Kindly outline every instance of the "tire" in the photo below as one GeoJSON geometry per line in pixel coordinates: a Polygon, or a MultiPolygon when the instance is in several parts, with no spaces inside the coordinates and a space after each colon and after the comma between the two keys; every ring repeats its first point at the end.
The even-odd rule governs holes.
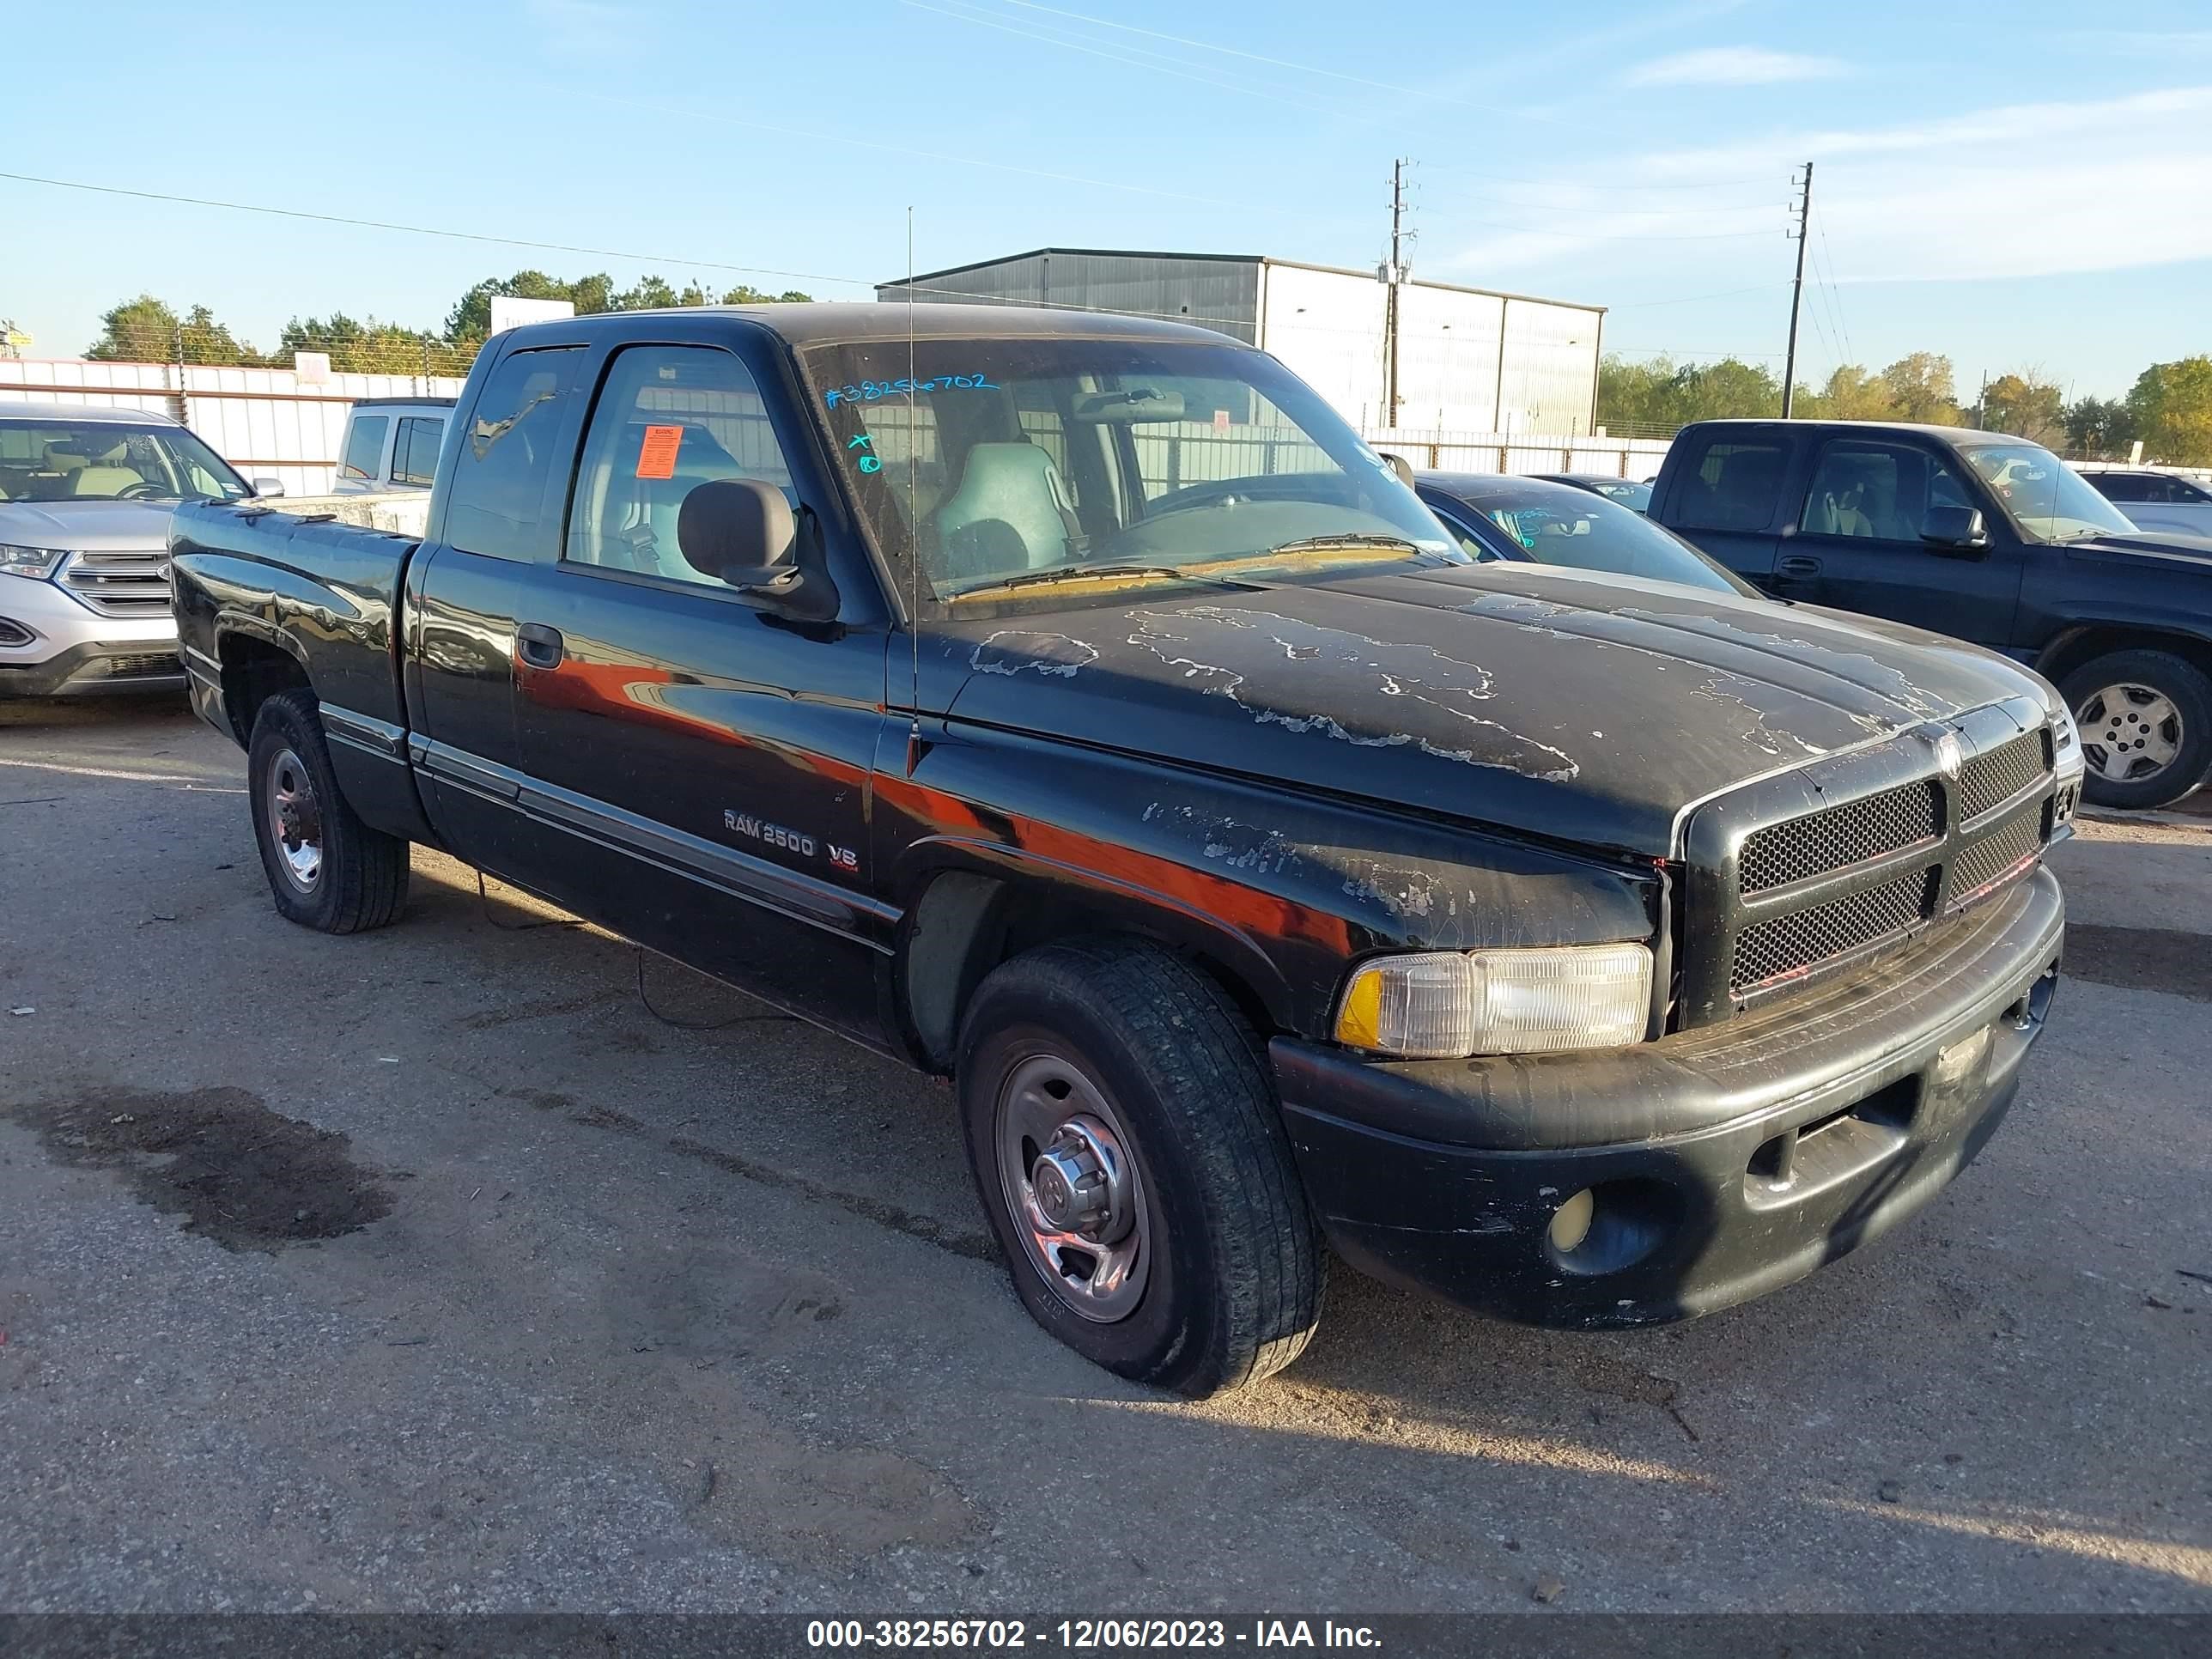
{"type": "Polygon", "coordinates": [[[339,790],[313,694],[297,690],[270,697],[258,710],[248,748],[248,794],[256,841],[276,908],[289,921],[323,933],[345,934],[383,927],[398,919],[404,902],[410,872],[410,843],[363,823],[339,790]]]}
{"type": "Polygon", "coordinates": [[[2060,689],[2079,728],[2087,765],[2084,789],[2086,798],[2094,804],[2119,808],[2154,808],[2178,801],[2203,783],[2212,769],[2212,680],[2190,661],[2165,651],[2130,648],[2096,659],[2068,674],[2060,689]],[[2161,750],[2171,750],[2171,758],[2154,767],[2161,750]]]}
{"type": "Polygon", "coordinates": [[[1045,945],[998,967],[978,987],[962,1025],[956,1072],[963,1138],[980,1196],[1023,1304],[1045,1330],[1106,1370],[1193,1399],[1249,1384],[1291,1363],[1317,1327],[1324,1260],[1254,1031],[1221,988],[1185,960],[1149,944],[1108,939],[1045,945]],[[1067,1199],[1066,1183],[1044,1170],[1048,1149],[1093,1172],[1079,1182],[1106,1212],[1090,1229],[1108,1248],[1056,1251],[1052,1258],[1077,1270],[1054,1273],[1038,1236],[1049,1201],[1067,1199]],[[1117,1279],[1108,1257],[1126,1264],[1117,1279]],[[1097,1173],[1112,1164],[1117,1181],[1097,1173]]]}

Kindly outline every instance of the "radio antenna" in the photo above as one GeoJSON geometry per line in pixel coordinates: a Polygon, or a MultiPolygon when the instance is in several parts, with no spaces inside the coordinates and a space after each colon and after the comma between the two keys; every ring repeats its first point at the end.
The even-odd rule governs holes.
{"type": "Polygon", "coordinates": [[[917,510],[919,432],[917,393],[915,390],[914,218],[912,204],[907,210],[907,278],[905,288],[908,362],[907,381],[908,499],[907,503],[909,576],[908,628],[911,643],[910,725],[906,769],[908,779],[914,775],[921,750],[919,626],[921,618],[917,510]]]}

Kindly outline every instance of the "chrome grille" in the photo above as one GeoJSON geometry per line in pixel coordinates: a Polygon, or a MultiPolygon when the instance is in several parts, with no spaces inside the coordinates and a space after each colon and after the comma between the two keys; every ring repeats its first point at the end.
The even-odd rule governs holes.
{"type": "Polygon", "coordinates": [[[1963,851],[1954,863],[1951,889],[1954,904],[1968,900],[2006,875],[2017,872],[2039,852],[2045,839],[2045,807],[2037,801],[1963,851]]]}
{"type": "Polygon", "coordinates": [[[63,569],[63,578],[70,591],[100,614],[121,617],[167,617],[171,610],[168,556],[165,550],[122,552],[80,552],[70,555],[63,569]]]}
{"type": "Polygon", "coordinates": [[[2052,833],[2050,737],[2039,703],[2024,696],[1962,714],[1940,729],[1921,728],[1869,748],[1829,756],[1756,780],[1702,805],[1685,826],[1681,933],[1671,1029],[1688,1029],[1727,1018],[1771,994],[1787,993],[1832,967],[1855,961],[2014,886],[2052,833]],[[1964,752],[1948,768],[1949,742],[1964,752]]]}
{"type": "Polygon", "coordinates": [[[1865,861],[1936,837],[1942,833],[1942,801],[1934,781],[1925,780],[1753,831],[1744,842],[1739,869],[1739,891],[1756,893],[1865,861]]]}
{"type": "Polygon", "coordinates": [[[1802,910],[1753,924],[1737,935],[1730,988],[1738,994],[1789,977],[1897,933],[1928,915],[1939,875],[1933,868],[1917,870],[1891,882],[1802,910]]]}
{"type": "Polygon", "coordinates": [[[2037,731],[1965,762],[1959,775],[1962,818],[1978,817],[2028,787],[2047,769],[2045,732],[2037,731]]]}

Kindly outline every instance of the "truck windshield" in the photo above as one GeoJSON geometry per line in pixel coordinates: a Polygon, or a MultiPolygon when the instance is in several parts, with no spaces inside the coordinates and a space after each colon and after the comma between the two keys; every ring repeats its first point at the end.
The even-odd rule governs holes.
{"type": "Polygon", "coordinates": [[[106,422],[32,419],[0,421],[0,500],[54,502],[88,500],[173,501],[183,499],[241,500],[252,493],[244,480],[193,434],[181,428],[128,425],[106,422]]]}
{"type": "Polygon", "coordinates": [[[1097,567],[1118,567],[1138,580],[1192,568],[1299,576],[1344,563],[1461,563],[1467,560],[1412,491],[1324,403],[1268,357],[1236,346],[1109,338],[999,339],[881,341],[814,348],[801,356],[820,408],[883,556],[902,569],[911,550],[934,598],[1039,586],[1097,567]]]}
{"type": "Polygon", "coordinates": [[[2137,527],[2061,459],[2037,445],[2023,443],[1966,447],[1965,458],[2002,501],[2023,535],[2042,543],[2059,543],[2104,533],[2135,534],[2137,527]]]}

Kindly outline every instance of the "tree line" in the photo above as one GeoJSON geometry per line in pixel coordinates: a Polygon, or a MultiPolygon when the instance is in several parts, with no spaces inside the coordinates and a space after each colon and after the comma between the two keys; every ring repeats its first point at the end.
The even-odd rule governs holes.
{"type": "Polygon", "coordinates": [[[532,269],[507,276],[486,278],[470,288],[450,310],[441,329],[424,329],[336,312],[326,317],[295,317],[283,327],[273,349],[264,353],[223,324],[203,304],[179,309],[149,294],[123,301],[103,314],[101,335],[85,350],[87,358],[100,361],[173,362],[204,365],[289,368],[296,351],[326,352],[336,372],[464,375],[490,331],[491,302],[495,296],[568,301],[581,313],[711,305],[807,301],[811,296],[793,289],[774,295],[742,284],[715,294],[694,282],[679,289],[658,275],[647,275],[620,290],[604,271],[567,281],[532,269]]]}
{"type": "MultiPolygon", "coordinates": [[[[2066,399],[2062,388],[2033,368],[2009,372],[1988,381],[1971,404],[1960,399],[1949,358],[1925,351],[1911,353],[1875,373],[1861,365],[1839,366],[1820,386],[1796,386],[1792,410],[1798,417],[1909,422],[1969,427],[2019,435],[2079,459],[2126,459],[2135,441],[2142,441],[2145,459],[2184,465],[2212,465],[2212,355],[2198,355],[2146,368],[2124,398],[2066,399]]],[[[1638,363],[1610,356],[1600,365],[1598,421],[1613,429],[1674,429],[1697,419],[1780,416],[1782,384],[1771,370],[1729,358],[1706,364],[1675,362],[1665,356],[1638,363]]]]}

